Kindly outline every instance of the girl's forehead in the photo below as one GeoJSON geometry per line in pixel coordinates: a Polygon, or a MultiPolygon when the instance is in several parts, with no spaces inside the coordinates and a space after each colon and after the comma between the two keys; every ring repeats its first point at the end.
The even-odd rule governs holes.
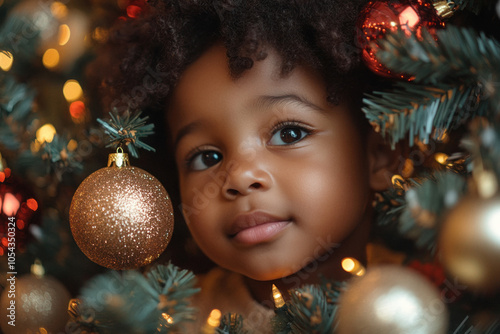
{"type": "Polygon", "coordinates": [[[313,100],[327,108],[326,89],[323,79],[318,73],[304,66],[298,66],[286,76],[281,76],[281,57],[271,48],[267,48],[267,57],[263,60],[255,61],[252,67],[244,72],[239,78],[233,78],[230,73],[226,51],[222,45],[216,44],[203,54],[185,70],[173,92],[167,118],[170,124],[174,124],[183,119],[187,122],[191,115],[203,105],[205,110],[217,106],[238,109],[247,104],[251,104],[265,96],[299,95],[308,100],[313,100]]]}

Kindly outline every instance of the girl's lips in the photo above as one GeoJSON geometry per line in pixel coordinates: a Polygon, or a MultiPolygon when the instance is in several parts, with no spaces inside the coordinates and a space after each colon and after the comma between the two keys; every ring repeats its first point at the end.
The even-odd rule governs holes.
{"type": "Polygon", "coordinates": [[[285,219],[268,214],[264,212],[253,212],[251,213],[238,215],[231,226],[231,229],[229,235],[235,242],[246,245],[252,245],[269,241],[272,239],[287,226],[292,221],[289,219],[285,219]]]}

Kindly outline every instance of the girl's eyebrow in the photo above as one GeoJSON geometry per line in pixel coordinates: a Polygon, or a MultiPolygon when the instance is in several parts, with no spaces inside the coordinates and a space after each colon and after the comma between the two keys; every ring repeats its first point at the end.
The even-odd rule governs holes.
{"type": "Polygon", "coordinates": [[[196,121],[189,123],[180,129],[175,137],[174,142],[174,151],[178,150],[177,149],[178,144],[181,139],[190,133],[194,131],[202,125],[202,121],[196,121]]]}
{"type": "Polygon", "coordinates": [[[295,94],[288,94],[284,95],[273,96],[269,95],[262,96],[257,99],[257,106],[262,107],[271,107],[277,104],[285,103],[289,102],[296,103],[320,112],[325,112],[325,110],[319,106],[310,101],[306,98],[295,94]]]}

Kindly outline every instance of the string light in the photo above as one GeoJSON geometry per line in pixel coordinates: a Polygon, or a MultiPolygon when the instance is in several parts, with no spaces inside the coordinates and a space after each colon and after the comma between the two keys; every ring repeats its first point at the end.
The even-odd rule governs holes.
{"type": "Polygon", "coordinates": [[[163,312],[165,313],[162,313],[162,317],[166,320],[167,323],[171,325],[172,324],[174,323],[174,319],[167,313],[163,312]]]}
{"type": "Polygon", "coordinates": [[[366,269],[365,268],[359,261],[354,258],[344,258],[341,263],[343,270],[355,276],[362,276],[366,273],[366,269]]]}
{"type": "Polygon", "coordinates": [[[391,181],[394,186],[400,186],[405,183],[404,178],[400,175],[396,174],[392,176],[391,181]]]}
{"type": "Polygon", "coordinates": [[[80,85],[76,80],[71,79],[67,81],[66,81],[63,87],[63,94],[65,98],[68,102],[72,102],[79,99],[83,95],[83,91],[80,85]]]}
{"type": "Polygon", "coordinates": [[[284,306],[285,304],[284,298],[278,288],[273,284],[272,287],[272,293],[274,301],[275,307],[276,308],[278,309],[284,306]]]}
{"type": "Polygon", "coordinates": [[[44,66],[48,69],[50,69],[54,68],[59,64],[60,58],[59,52],[55,49],[51,48],[46,50],[42,58],[42,62],[44,66]]]}
{"type": "Polygon", "coordinates": [[[208,317],[205,325],[202,330],[203,334],[214,334],[216,333],[216,329],[219,327],[220,323],[221,315],[221,311],[217,309],[213,309],[208,317]]]}
{"type": "Polygon", "coordinates": [[[449,157],[447,154],[438,152],[434,155],[434,159],[440,164],[442,165],[446,165],[449,157]]]}
{"type": "Polygon", "coordinates": [[[0,51],[0,68],[4,71],[6,72],[10,70],[13,64],[14,59],[12,53],[11,53],[7,51],[0,51]]]}
{"type": "Polygon", "coordinates": [[[71,103],[69,107],[70,114],[72,118],[76,123],[80,123],[84,118],[85,114],[85,110],[86,108],[84,102],[78,100],[71,103]]]}

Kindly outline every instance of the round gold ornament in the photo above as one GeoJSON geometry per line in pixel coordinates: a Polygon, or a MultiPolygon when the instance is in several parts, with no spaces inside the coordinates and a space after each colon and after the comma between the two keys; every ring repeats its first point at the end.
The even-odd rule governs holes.
{"type": "Polygon", "coordinates": [[[488,293],[500,291],[500,268],[499,264],[500,256],[500,196],[485,199],[478,197],[469,196],[461,200],[449,213],[445,218],[440,235],[438,244],[442,263],[447,271],[470,289],[480,293],[488,293]]]}
{"type": "Polygon", "coordinates": [[[78,246],[89,259],[102,266],[115,270],[134,269],[148,264],[160,256],[169,243],[173,230],[174,219],[172,205],[168,194],[159,181],[145,170],[128,165],[128,155],[123,153],[110,154],[108,167],[102,168],[93,173],[84,180],[74,194],[70,208],[70,225],[73,236],[78,246]]]}
{"type": "Polygon", "coordinates": [[[432,284],[414,270],[392,265],[386,265],[369,269],[363,277],[353,279],[344,292],[340,295],[338,314],[338,334],[357,334],[361,333],[370,334],[413,334],[417,333],[436,334],[447,333],[448,311],[437,290],[432,284]]]}
{"type": "Polygon", "coordinates": [[[3,291],[0,302],[2,313],[0,323],[3,333],[8,334],[31,333],[63,333],[68,320],[67,309],[70,295],[66,288],[57,280],[49,276],[38,277],[31,274],[16,278],[13,276],[7,277],[7,282],[6,289],[3,291]]]}

